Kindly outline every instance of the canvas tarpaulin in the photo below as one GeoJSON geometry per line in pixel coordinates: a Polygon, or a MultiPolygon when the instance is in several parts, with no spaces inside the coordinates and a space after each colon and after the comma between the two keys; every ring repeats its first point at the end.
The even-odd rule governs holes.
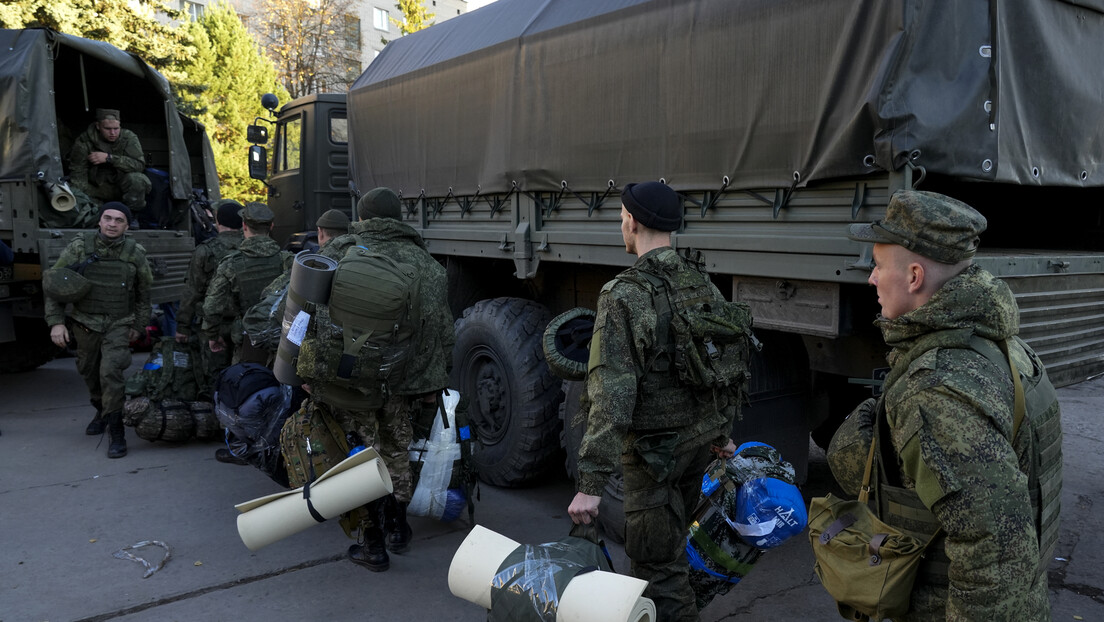
{"type": "Polygon", "coordinates": [[[391,42],[349,90],[352,179],[361,190],[385,184],[408,197],[507,192],[515,183],[523,190],[558,190],[564,181],[574,191],[604,191],[608,184],[662,178],[679,190],[720,188],[727,177],[730,189],[802,186],[815,181],[900,169],[909,160],[930,172],[970,179],[1057,186],[1103,185],[1104,127],[1095,121],[1104,93],[1104,17],[1094,1],[1023,0],[1014,5],[991,0],[501,0],[494,4],[391,42]]]}
{"type": "Polygon", "coordinates": [[[159,127],[168,144],[172,195],[180,200],[190,196],[192,179],[182,120],[174,105],[169,83],[163,76],[135,57],[109,44],[41,29],[12,30],[0,29],[0,178],[9,179],[42,174],[46,180],[55,181],[63,176],[63,161],[67,157],[59,143],[59,126],[67,123],[74,134],[85,129],[92,120],[92,111],[99,107],[120,109],[124,129],[134,120],[143,121],[146,125],[159,127]]]}

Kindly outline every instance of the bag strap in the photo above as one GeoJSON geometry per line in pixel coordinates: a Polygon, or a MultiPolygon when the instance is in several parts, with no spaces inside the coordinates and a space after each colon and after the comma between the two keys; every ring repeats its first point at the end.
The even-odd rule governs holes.
{"type": "Polygon", "coordinates": [[[1012,434],[1010,442],[1014,443],[1023,420],[1026,414],[1026,401],[1025,394],[1018,369],[1014,362],[1009,349],[1008,338],[998,343],[998,346],[1005,355],[1009,364],[1010,369],[1015,392],[1014,405],[1014,422],[1012,434]]]}

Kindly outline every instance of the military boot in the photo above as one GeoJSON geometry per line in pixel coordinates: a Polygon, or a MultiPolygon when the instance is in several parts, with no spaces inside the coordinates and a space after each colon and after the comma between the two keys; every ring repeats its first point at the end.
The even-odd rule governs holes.
{"type": "Polygon", "coordinates": [[[107,426],[107,422],[102,413],[102,400],[91,399],[90,402],[95,407],[96,411],[95,415],[87,426],[85,431],[86,435],[97,436],[103,433],[107,426]]]}
{"type": "Polygon", "coordinates": [[[375,572],[382,572],[389,569],[389,558],[386,547],[383,531],[377,526],[361,527],[361,543],[349,546],[348,557],[353,562],[375,572]]]}
{"type": "Polygon", "coordinates": [[[388,495],[384,500],[383,510],[384,516],[384,531],[386,532],[387,550],[393,553],[402,553],[408,549],[412,536],[412,530],[407,521],[407,503],[398,502],[393,495],[388,495]]]}
{"type": "Polygon", "coordinates": [[[127,455],[127,448],[125,438],[125,430],[121,411],[116,411],[105,416],[110,439],[107,455],[110,458],[120,458],[127,455]]]}

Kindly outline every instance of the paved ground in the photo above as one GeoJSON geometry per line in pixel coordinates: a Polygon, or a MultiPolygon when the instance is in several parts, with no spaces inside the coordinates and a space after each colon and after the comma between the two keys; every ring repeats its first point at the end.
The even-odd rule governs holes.
{"type": "MultiPolygon", "coordinates": [[[[450,559],[469,528],[464,520],[450,525],[414,518],[415,544],[409,555],[393,556],[390,572],[373,574],[346,561],[343,554],[349,543],[336,524],[320,525],[253,553],[236,536],[234,504],[279,490],[256,469],[220,464],[213,459],[215,444],[194,443],[178,445],[141,441],[128,429],[130,456],[108,461],[105,441],[82,435],[91,411],[72,359],[61,359],[31,373],[0,377],[0,622],[91,620],[151,621],[236,620],[275,622],[298,620],[485,620],[485,610],[450,595],[446,580],[450,559]],[[171,545],[173,556],[159,572],[144,580],[141,565],[111,557],[115,550],[151,538],[171,545]]],[[[1093,506],[1104,498],[1104,425],[1104,378],[1062,390],[1066,455],[1063,536],[1051,576],[1054,620],[1104,620],[1104,520],[1093,506]]],[[[766,555],[743,582],[703,611],[702,620],[838,620],[831,601],[817,583],[807,542],[802,537],[766,555]]],[[[558,539],[570,528],[565,510],[574,490],[570,482],[560,476],[528,489],[510,490],[481,486],[476,522],[521,542],[537,543],[558,539]]],[[[821,494],[832,486],[823,458],[812,461],[806,495],[821,494]]],[[[616,565],[627,568],[622,550],[612,547],[616,565]]],[[[156,559],[159,548],[137,553],[156,559]]]]}

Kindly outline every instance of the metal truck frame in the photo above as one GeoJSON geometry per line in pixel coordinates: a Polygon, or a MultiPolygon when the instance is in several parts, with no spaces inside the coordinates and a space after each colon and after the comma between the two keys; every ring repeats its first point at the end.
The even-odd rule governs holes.
{"type": "MultiPolygon", "coordinates": [[[[1024,0],[1015,11],[997,0],[946,3],[929,0],[755,0],[501,0],[491,5],[390,43],[351,88],[348,97],[350,183],[355,194],[382,185],[401,193],[405,215],[450,273],[449,302],[458,318],[453,384],[469,397],[479,445],[476,458],[483,480],[500,485],[525,485],[560,457],[561,418],[570,471],[580,431],[574,415],[581,383],[562,383],[548,372],[540,347],[540,335],[552,315],[580,306],[594,308],[600,286],[635,259],[625,254],[619,231],[620,188],[629,182],[661,179],[685,196],[685,223],[672,237],[676,249],[701,251],[721,292],[750,304],[764,349],[753,360],[751,401],[733,435],[773,444],[804,473],[810,432],[824,445],[835,425],[875,385],[887,349],[872,324],[879,308],[867,284],[872,248],[846,239],[847,224],[880,218],[893,191],[913,187],[952,195],[978,208],[990,221],[976,262],[1010,283],[1021,310],[1021,333],[1043,358],[1056,385],[1074,383],[1104,369],[1104,168],[1104,127],[1096,121],[1104,94],[1104,16],[1098,2],[1024,0]]],[[[307,203],[298,224],[309,226],[321,211],[307,203]]]]}

